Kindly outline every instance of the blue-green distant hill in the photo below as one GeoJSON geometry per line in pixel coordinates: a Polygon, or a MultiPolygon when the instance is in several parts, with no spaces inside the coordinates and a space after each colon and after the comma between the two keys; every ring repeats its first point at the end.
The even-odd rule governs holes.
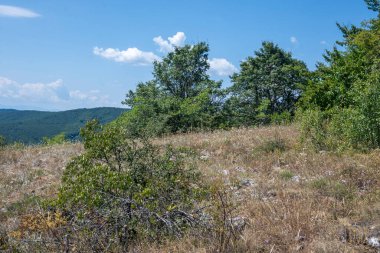
{"type": "Polygon", "coordinates": [[[88,120],[97,119],[103,124],[107,123],[115,119],[123,113],[127,109],[106,107],[101,108],[85,109],[79,109],[57,112],[35,111],[27,110],[23,111],[10,109],[0,109],[0,135],[6,138],[7,142],[10,143],[17,141],[27,144],[33,144],[40,143],[43,137],[51,137],[64,132],[67,138],[73,140],[78,138],[80,128],[84,126],[88,120]]]}

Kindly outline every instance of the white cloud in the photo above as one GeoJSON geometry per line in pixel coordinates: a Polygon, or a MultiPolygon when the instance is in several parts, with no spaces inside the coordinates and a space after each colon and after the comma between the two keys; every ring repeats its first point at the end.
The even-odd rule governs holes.
{"type": "Polygon", "coordinates": [[[146,52],[142,51],[137,48],[129,48],[125,50],[121,50],[112,48],[109,48],[105,49],[96,47],[93,49],[93,53],[104,58],[118,62],[122,62],[133,63],[139,65],[147,65],[152,63],[152,62],[160,60],[160,57],[151,52],[146,52]]]}
{"type": "Polygon", "coordinates": [[[31,10],[14,6],[2,5],[0,5],[0,16],[16,17],[25,18],[33,18],[41,16],[37,13],[31,10]]]}
{"type": "Polygon", "coordinates": [[[153,40],[158,46],[159,44],[160,50],[160,52],[170,52],[174,50],[174,47],[166,40],[165,40],[160,36],[153,38],[153,40]]]}
{"type": "Polygon", "coordinates": [[[209,59],[210,68],[210,72],[220,76],[227,76],[231,75],[238,70],[237,69],[237,68],[227,60],[223,58],[214,58],[210,60],[209,59]]]}
{"type": "Polygon", "coordinates": [[[186,39],[186,37],[184,33],[182,32],[177,32],[176,34],[171,37],[168,37],[168,39],[172,45],[176,46],[179,47],[177,46],[182,46],[183,44],[186,39]]]}
{"type": "Polygon", "coordinates": [[[327,45],[327,42],[323,40],[319,43],[322,45],[327,45]]]}
{"type": "Polygon", "coordinates": [[[291,36],[293,37],[290,37],[290,42],[295,45],[296,44],[298,44],[298,40],[295,36],[291,36]]]}
{"type": "Polygon", "coordinates": [[[70,91],[69,96],[70,94],[70,98],[81,100],[89,100],[95,102],[95,101],[104,102],[108,102],[109,96],[107,95],[102,95],[100,91],[98,90],[92,90],[88,92],[84,92],[79,90],[73,90],[75,91],[70,91]]]}
{"type": "Polygon", "coordinates": [[[69,91],[61,79],[47,83],[37,82],[19,83],[5,77],[0,77],[0,99],[7,102],[8,104],[13,105],[25,104],[32,105],[38,104],[44,106],[68,108],[83,106],[105,106],[114,105],[109,100],[109,96],[100,92],[99,90],[91,90],[87,92],[78,90],[69,91]]]}
{"type": "Polygon", "coordinates": [[[62,80],[59,79],[53,82],[49,83],[28,83],[20,84],[15,81],[9,79],[4,77],[0,77],[0,97],[11,99],[19,99],[29,101],[45,101],[56,102],[61,100],[67,96],[62,80]]]}
{"type": "Polygon", "coordinates": [[[162,36],[154,37],[153,40],[160,48],[160,52],[169,52],[173,51],[175,47],[179,47],[183,45],[186,39],[185,33],[183,32],[177,32],[176,34],[171,37],[167,37],[169,38],[166,40],[163,39],[162,36]]]}

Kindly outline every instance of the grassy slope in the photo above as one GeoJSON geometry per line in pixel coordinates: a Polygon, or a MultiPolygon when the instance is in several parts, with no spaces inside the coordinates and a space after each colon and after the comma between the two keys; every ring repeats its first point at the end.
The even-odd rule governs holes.
{"type": "MultiPolygon", "coordinates": [[[[176,135],[155,140],[159,145],[172,144],[176,146],[186,146],[195,149],[198,154],[197,163],[206,179],[215,183],[224,183],[232,192],[232,201],[235,205],[233,216],[243,217],[248,221],[248,225],[238,241],[234,245],[235,252],[378,252],[367,245],[365,238],[380,231],[380,150],[365,154],[352,153],[340,154],[321,152],[317,153],[300,147],[297,143],[298,134],[294,127],[268,127],[261,128],[176,135]],[[347,242],[341,240],[343,235],[347,242]]],[[[0,180],[0,228],[9,232],[17,227],[17,220],[24,214],[35,208],[33,200],[34,196],[51,196],[56,192],[63,167],[70,157],[83,151],[80,144],[67,144],[50,147],[30,147],[19,150],[0,150],[0,170],[4,175],[0,180]]],[[[179,241],[170,242],[163,246],[142,245],[140,251],[145,252],[215,252],[215,242],[202,243],[196,238],[185,238],[179,241]]]]}
{"type": "Polygon", "coordinates": [[[102,123],[107,123],[113,120],[126,110],[119,108],[105,108],[80,109],[58,112],[26,111],[21,111],[6,109],[0,109],[0,135],[4,136],[9,142],[19,141],[26,143],[39,143],[44,136],[51,137],[60,133],[64,132],[69,139],[74,139],[78,136],[79,130],[87,121],[96,118],[102,123]]]}

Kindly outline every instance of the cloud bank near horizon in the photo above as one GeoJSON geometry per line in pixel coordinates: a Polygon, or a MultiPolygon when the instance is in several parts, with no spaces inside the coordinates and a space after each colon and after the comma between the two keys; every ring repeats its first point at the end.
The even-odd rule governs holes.
{"type": "Polygon", "coordinates": [[[52,106],[58,108],[66,108],[71,106],[94,107],[95,105],[104,106],[116,106],[110,102],[109,96],[98,90],[83,91],[79,90],[69,90],[64,84],[63,79],[58,79],[54,81],[46,83],[42,82],[32,82],[20,83],[5,77],[0,77],[0,98],[2,103],[6,102],[8,106],[13,106],[25,104],[52,106]]]}

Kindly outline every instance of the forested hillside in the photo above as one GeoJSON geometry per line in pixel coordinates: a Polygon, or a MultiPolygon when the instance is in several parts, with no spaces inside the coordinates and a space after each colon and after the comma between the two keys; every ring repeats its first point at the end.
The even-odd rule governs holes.
{"type": "Polygon", "coordinates": [[[5,137],[6,140],[9,144],[16,141],[31,144],[40,143],[43,137],[51,137],[63,132],[67,138],[72,140],[78,137],[80,128],[84,126],[87,121],[97,118],[102,124],[107,123],[113,120],[122,114],[126,110],[121,108],[106,108],[80,109],[58,112],[34,111],[23,111],[8,109],[0,109],[0,135],[5,137]]]}

